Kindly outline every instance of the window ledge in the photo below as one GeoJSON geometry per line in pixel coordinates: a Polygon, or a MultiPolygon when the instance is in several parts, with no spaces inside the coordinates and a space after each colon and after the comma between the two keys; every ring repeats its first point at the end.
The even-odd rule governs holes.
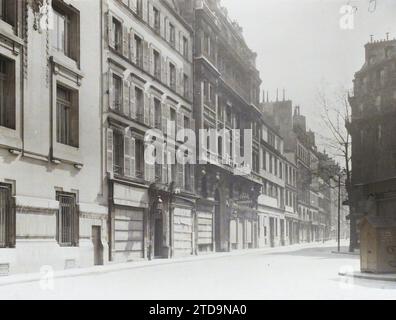
{"type": "Polygon", "coordinates": [[[13,26],[2,20],[0,20],[0,34],[13,41],[14,42],[15,42],[22,46],[24,44],[23,40],[16,35],[15,36],[14,28],[13,26]]]}
{"type": "Polygon", "coordinates": [[[22,149],[22,140],[18,134],[16,130],[11,129],[4,127],[0,127],[0,146],[13,149],[20,150],[22,149]]]}
{"type": "Polygon", "coordinates": [[[84,77],[84,75],[79,68],[77,64],[77,62],[58,52],[54,51],[53,50],[53,55],[50,57],[51,61],[54,65],[55,69],[54,70],[55,74],[66,73],[66,74],[70,74],[76,78],[77,85],[81,85],[81,81],[84,77]]]}
{"type": "Polygon", "coordinates": [[[58,160],[58,161],[67,163],[75,165],[83,166],[83,161],[80,149],[72,146],[65,145],[55,142],[54,145],[53,152],[52,156],[53,162],[58,160]]]}

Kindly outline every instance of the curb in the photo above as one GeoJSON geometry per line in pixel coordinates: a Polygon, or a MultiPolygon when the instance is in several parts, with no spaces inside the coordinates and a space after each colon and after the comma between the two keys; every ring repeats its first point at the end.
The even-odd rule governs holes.
{"type": "Polygon", "coordinates": [[[260,253],[265,254],[297,251],[306,248],[313,248],[318,247],[311,244],[303,244],[280,247],[270,248],[251,249],[220,253],[215,253],[188,257],[168,259],[158,260],[148,260],[123,263],[112,263],[102,266],[83,268],[79,268],[67,270],[54,271],[52,275],[41,273],[19,274],[12,275],[1,278],[0,276],[0,287],[17,284],[43,281],[47,281],[51,277],[54,279],[71,278],[101,274],[105,274],[122,271],[154,267],[165,265],[189,263],[207,260],[212,260],[230,257],[252,255],[260,253]]]}
{"type": "Polygon", "coordinates": [[[396,282],[396,274],[383,274],[385,275],[371,274],[367,273],[367,274],[359,272],[354,272],[350,273],[346,272],[339,272],[338,275],[341,276],[353,278],[369,280],[379,281],[396,282]]]}

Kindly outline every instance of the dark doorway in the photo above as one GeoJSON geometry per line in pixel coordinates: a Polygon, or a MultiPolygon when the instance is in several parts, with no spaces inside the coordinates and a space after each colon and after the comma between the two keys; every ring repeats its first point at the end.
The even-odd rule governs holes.
{"type": "Polygon", "coordinates": [[[274,218],[270,218],[270,246],[273,247],[275,246],[274,237],[275,226],[274,222],[274,218]]]}
{"type": "Polygon", "coordinates": [[[222,250],[221,245],[221,203],[220,194],[218,190],[216,190],[215,193],[215,203],[216,201],[215,208],[215,249],[216,251],[220,251],[222,250]]]}
{"type": "Polygon", "coordinates": [[[163,254],[163,221],[162,217],[156,217],[154,223],[154,257],[157,258],[162,258],[163,254]]]}
{"type": "Polygon", "coordinates": [[[101,240],[101,227],[99,226],[92,226],[92,240],[94,251],[94,265],[96,266],[100,265],[103,265],[103,246],[101,240]]]}

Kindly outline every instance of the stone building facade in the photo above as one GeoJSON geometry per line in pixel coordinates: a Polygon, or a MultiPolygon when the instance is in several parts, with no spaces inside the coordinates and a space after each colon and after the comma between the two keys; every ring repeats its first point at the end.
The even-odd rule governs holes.
{"type": "Polygon", "coordinates": [[[91,19],[100,16],[100,4],[95,1],[43,1],[44,6],[40,7],[36,1],[13,1],[5,0],[1,2],[0,39],[1,98],[0,107],[0,211],[0,273],[39,272],[42,265],[50,265],[55,269],[89,266],[95,264],[101,264],[107,262],[107,217],[106,200],[101,186],[100,159],[101,147],[100,86],[99,55],[92,55],[92,52],[100,52],[100,44],[94,36],[100,28],[99,19],[91,19]],[[43,18],[51,7],[51,19],[43,18]]]}
{"type": "Polygon", "coordinates": [[[257,246],[258,219],[257,212],[257,198],[261,187],[258,169],[260,134],[259,88],[261,81],[256,66],[256,54],[249,49],[243,37],[241,28],[229,19],[225,8],[220,7],[219,1],[210,0],[194,1],[178,1],[184,16],[193,26],[195,32],[194,47],[194,114],[197,128],[208,130],[213,129],[227,131],[235,129],[241,130],[241,141],[245,130],[254,128],[252,152],[254,161],[252,173],[248,175],[238,175],[232,158],[226,156],[225,150],[234,148],[240,141],[232,141],[232,147],[226,146],[224,136],[217,137],[215,145],[209,145],[204,137],[199,136],[198,147],[202,145],[208,163],[196,167],[196,186],[200,198],[197,203],[198,233],[198,252],[227,251],[236,249],[253,248],[257,246]]]}
{"type": "Polygon", "coordinates": [[[358,225],[361,218],[366,215],[374,215],[394,219],[396,183],[394,178],[396,170],[395,163],[395,142],[396,123],[395,119],[396,111],[396,40],[383,40],[379,41],[372,41],[365,46],[365,61],[363,67],[355,74],[354,85],[354,94],[349,99],[352,110],[351,122],[347,126],[352,138],[352,191],[351,202],[353,210],[351,214],[351,224],[358,225]]]}
{"type": "Polygon", "coordinates": [[[193,71],[193,32],[190,25],[178,14],[178,9],[172,1],[150,1],[144,0],[128,1],[104,0],[103,17],[103,75],[103,120],[105,131],[106,159],[106,186],[109,204],[110,244],[110,259],[114,262],[191,255],[196,251],[195,232],[196,228],[194,168],[192,164],[183,165],[176,161],[175,156],[185,138],[176,136],[181,129],[194,129],[192,97],[193,71]],[[145,151],[148,142],[147,130],[156,130],[153,135],[162,146],[156,151],[162,154],[157,163],[152,163],[146,158],[150,155],[145,151]]]}

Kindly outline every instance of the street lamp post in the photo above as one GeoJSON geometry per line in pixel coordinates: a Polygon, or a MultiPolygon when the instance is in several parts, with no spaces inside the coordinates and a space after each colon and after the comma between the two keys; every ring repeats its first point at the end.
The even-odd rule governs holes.
{"type": "Polygon", "coordinates": [[[339,175],[338,178],[338,229],[337,234],[338,248],[338,252],[340,252],[340,233],[341,223],[340,219],[341,203],[341,175],[339,175]]]}

